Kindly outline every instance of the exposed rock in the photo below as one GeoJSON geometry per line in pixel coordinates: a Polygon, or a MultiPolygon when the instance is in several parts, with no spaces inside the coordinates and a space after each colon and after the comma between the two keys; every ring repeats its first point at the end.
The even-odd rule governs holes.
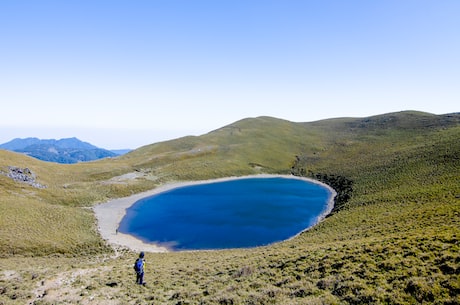
{"type": "Polygon", "coordinates": [[[8,166],[9,171],[10,172],[6,173],[6,176],[14,180],[15,181],[25,183],[30,185],[36,188],[46,188],[46,186],[36,182],[36,177],[34,173],[28,168],[21,168],[13,166],[8,166]]]}

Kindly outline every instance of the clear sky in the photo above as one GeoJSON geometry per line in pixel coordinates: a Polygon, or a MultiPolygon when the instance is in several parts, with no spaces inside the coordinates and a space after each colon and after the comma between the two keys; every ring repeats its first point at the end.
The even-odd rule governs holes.
{"type": "Polygon", "coordinates": [[[186,135],[200,135],[244,118],[266,115],[298,122],[306,122],[335,117],[361,117],[405,110],[416,110],[440,114],[460,111],[460,1],[456,0],[320,0],[208,0],[134,0],[70,0],[66,1],[20,0],[0,0],[0,144],[17,137],[56,138],[75,137],[103,148],[133,148],[186,135]]]}

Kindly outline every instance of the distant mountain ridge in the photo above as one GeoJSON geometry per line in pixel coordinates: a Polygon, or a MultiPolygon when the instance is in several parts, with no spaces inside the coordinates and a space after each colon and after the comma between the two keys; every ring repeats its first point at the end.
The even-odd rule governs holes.
{"type": "Polygon", "coordinates": [[[3,149],[25,154],[38,159],[45,161],[68,164],[90,161],[110,157],[114,157],[121,154],[97,147],[87,142],[84,142],[75,137],[56,140],[57,139],[40,139],[33,137],[29,138],[17,138],[0,145],[0,149],[3,149]]]}
{"type": "Polygon", "coordinates": [[[64,138],[59,140],[53,139],[41,139],[34,137],[30,137],[28,138],[16,138],[6,143],[0,145],[1,148],[9,150],[22,150],[34,145],[51,145],[62,148],[69,148],[90,149],[99,148],[89,143],[84,142],[75,137],[69,138],[64,138]]]}

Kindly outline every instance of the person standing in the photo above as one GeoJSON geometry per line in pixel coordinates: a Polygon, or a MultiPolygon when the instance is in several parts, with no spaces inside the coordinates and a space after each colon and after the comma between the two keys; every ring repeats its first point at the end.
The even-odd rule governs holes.
{"type": "Polygon", "coordinates": [[[143,285],[145,285],[144,278],[144,271],[145,263],[144,256],[144,252],[140,252],[139,256],[136,260],[134,265],[134,269],[136,273],[136,284],[143,285]]]}

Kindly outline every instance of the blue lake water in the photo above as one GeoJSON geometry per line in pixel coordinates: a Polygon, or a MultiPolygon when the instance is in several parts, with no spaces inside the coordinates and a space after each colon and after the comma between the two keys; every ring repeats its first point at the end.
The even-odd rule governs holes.
{"type": "Polygon", "coordinates": [[[261,246],[288,239],[315,224],[319,216],[327,212],[330,191],[323,186],[303,180],[278,177],[269,178],[244,178],[226,181],[180,187],[139,200],[129,208],[119,227],[120,232],[132,235],[144,241],[166,247],[173,251],[236,248],[261,246]]]}

